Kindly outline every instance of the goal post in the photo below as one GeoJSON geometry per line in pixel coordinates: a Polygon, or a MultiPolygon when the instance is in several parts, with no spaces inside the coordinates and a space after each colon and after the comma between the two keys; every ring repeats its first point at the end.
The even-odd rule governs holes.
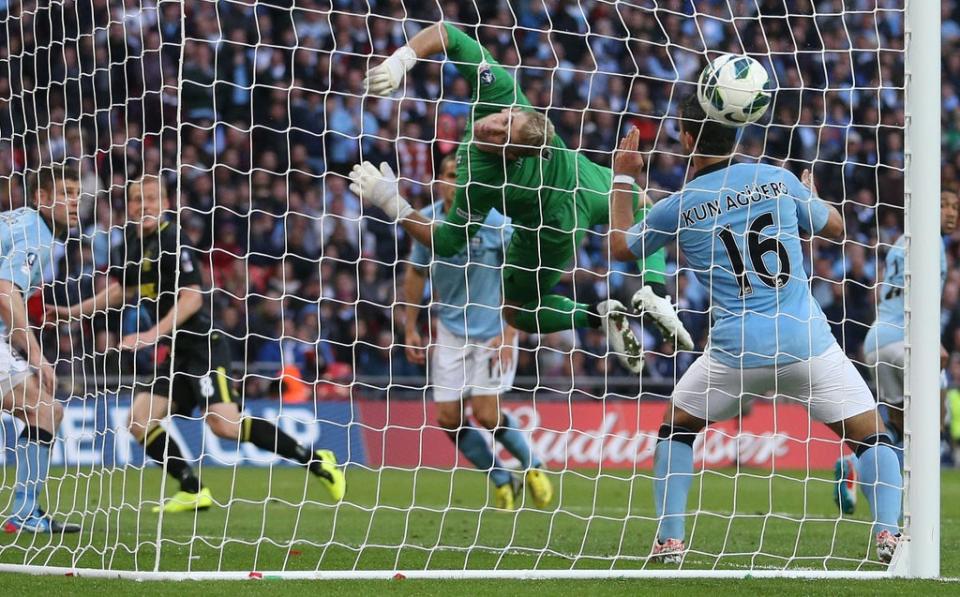
{"type": "Polygon", "coordinates": [[[905,471],[906,498],[904,520],[908,542],[908,575],[917,578],[937,578],[940,574],[940,442],[941,420],[939,372],[941,295],[940,290],[940,236],[926,231],[938,230],[940,225],[940,181],[941,177],[940,118],[941,41],[939,35],[927,32],[940,32],[941,16],[939,3],[907,0],[906,27],[906,179],[905,198],[908,236],[906,293],[908,338],[907,359],[908,383],[905,397],[907,442],[906,451],[908,466],[905,471]]]}
{"type": "MultiPolygon", "coordinates": [[[[106,316],[34,322],[59,376],[64,415],[41,505],[54,517],[82,524],[77,535],[0,534],[0,572],[143,580],[731,578],[871,579],[940,577],[939,363],[940,257],[940,5],[932,0],[725,2],[475,0],[128,0],[85,5],[79,19],[39,27],[31,20],[71,2],[6,3],[6,38],[25,36],[0,51],[0,134],[0,173],[3,210],[24,203],[17,179],[41,162],[78,159],[83,175],[97,178],[75,247],[68,244],[43,299],[63,306],[87,298],[115,267],[100,245],[124,249],[128,199],[125,184],[143,174],[161,174],[177,219],[176,279],[198,258],[212,330],[231,346],[233,365],[191,371],[206,396],[236,388],[242,411],[240,438],[217,433],[201,410],[164,412],[166,452],[175,445],[214,498],[206,511],[153,513],[181,487],[127,430],[135,392],[155,386],[156,352],[120,350],[121,331],[153,325],[140,298],[106,316]],[[566,144],[598,163],[610,164],[616,141],[631,124],[643,130],[651,198],[660,201],[691,178],[679,138],[678,105],[708,60],[722,51],[756,56],[779,87],[768,115],[737,137],[738,157],[821,171],[842,214],[859,219],[860,233],[816,255],[820,240],[803,238],[805,259],[817,300],[831,301],[830,324],[847,354],[869,380],[857,334],[873,321],[847,310],[848,286],[877,296],[883,259],[902,232],[905,240],[904,539],[890,567],[878,562],[867,504],[846,515],[834,505],[833,463],[852,452],[798,402],[759,399],[732,420],[707,427],[691,445],[695,463],[685,517],[688,551],[678,566],[655,561],[650,552],[664,518],[656,516],[654,452],[674,384],[695,358],[674,353],[653,326],[633,322],[650,354],[642,379],[618,364],[598,330],[521,335],[516,383],[503,396],[496,424],[486,429],[476,407],[461,414],[495,463],[518,488],[516,510],[497,507],[493,474],[468,462],[464,429],[450,431],[436,402],[438,361],[419,366],[403,319],[412,311],[406,282],[422,274],[421,341],[437,354],[439,310],[450,304],[430,278],[437,251],[418,263],[408,233],[351,194],[347,172],[362,160],[391,162],[415,209],[424,209],[443,194],[442,160],[455,155],[470,108],[471,87],[452,59],[422,58],[390,98],[364,92],[363,75],[424,27],[442,18],[478,39],[505,68],[493,74],[484,58],[471,72],[485,86],[512,76],[566,144]],[[347,478],[347,493],[338,502],[304,463],[254,446],[248,425],[253,418],[270,422],[300,445],[333,452],[347,478]],[[526,491],[522,460],[501,433],[508,416],[554,482],[553,503],[537,509],[526,491]],[[903,176],[904,200],[882,177],[882,169],[903,176]],[[889,163],[878,147],[882,134],[891,140],[889,163]],[[872,275],[846,264],[859,255],[872,275]],[[46,100],[49,110],[23,115],[46,100]],[[43,53],[30,44],[50,38],[43,53]],[[19,121],[3,120],[6,106],[19,121]]],[[[605,227],[589,231],[558,285],[571,296],[628,300],[642,284],[639,268],[609,263],[605,227]]],[[[667,255],[667,287],[703,353],[714,304],[676,249],[667,255]]],[[[19,421],[0,417],[0,517],[14,500],[19,421]]],[[[474,239],[484,256],[505,250],[474,239]]],[[[170,360],[184,348],[172,340],[170,360]]]]}

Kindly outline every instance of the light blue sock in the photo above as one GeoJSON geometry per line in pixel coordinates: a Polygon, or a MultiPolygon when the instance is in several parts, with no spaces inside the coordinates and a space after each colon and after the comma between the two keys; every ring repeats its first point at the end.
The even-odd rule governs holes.
{"type": "Polygon", "coordinates": [[[448,431],[448,435],[458,448],[461,453],[480,471],[489,471],[490,477],[495,486],[499,487],[512,481],[510,473],[495,456],[488,442],[482,433],[474,427],[468,424],[462,427],[458,432],[452,432],[448,431]]]}
{"type": "Polygon", "coordinates": [[[522,469],[537,468],[542,465],[541,461],[534,453],[523,431],[519,429],[515,418],[502,411],[500,424],[494,434],[497,441],[501,443],[507,451],[519,460],[522,469]]]}
{"type": "MultiPolygon", "coordinates": [[[[14,487],[14,500],[12,516],[23,519],[33,514],[38,509],[38,497],[41,493],[48,474],[51,442],[47,441],[39,441],[30,435],[36,434],[38,430],[26,427],[18,439],[15,446],[16,466],[16,481],[14,487]]],[[[52,436],[48,432],[39,431],[42,436],[41,440],[52,440],[52,436]]]]}
{"type": "Polygon", "coordinates": [[[687,498],[693,481],[693,446],[682,441],[661,439],[656,446],[654,461],[654,495],[656,512],[661,521],[657,539],[662,541],[669,539],[683,540],[687,498]]]}
{"type": "Polygon", "coordinates": [[[875,521],[873,530],[875,534],[885,530],[895,534],[899,533],[899,518],[901,513],[903,480],[899,462],[895,450],[885,443],[880,443],[859,451],[859,471],[863,492],[870,506],[875,521]]]}

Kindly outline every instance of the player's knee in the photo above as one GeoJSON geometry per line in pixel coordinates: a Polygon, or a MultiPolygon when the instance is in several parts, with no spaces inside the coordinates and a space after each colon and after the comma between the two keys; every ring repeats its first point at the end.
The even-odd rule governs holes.
{"type": "Polygon", "coordinates": [[[49,431],[54,432],[59,428],[64,416],[64,409],[61,403],[57,402],[53,402],[50,406],[52,427],[49,431]]]}
{"type": "Polygon", "coordinates": [[[450,431],[454,431],[461,427],[462,421],[462,417],[460,413],[455,411],[440,410],[437,414],[437,421],[439,426],[445,430],[450,431]]]}
{"type": "Polygon", "coordinates": [[[206,421],[212,432],[217,436],[223,439],[230,439],[234,440],[240,438],[240,422],[227,419],[213,415],[208,415],[206,421]]]}
{"type": "Polygon", "coordinates": [[[473,415],[479,425],[489,430],[493,430],[499,426],[501,419],[501,414],[499,410],[496,406],[496,401],[494,398],[492,407],[488,408],[480,408],[474,407],[473,415]]]}

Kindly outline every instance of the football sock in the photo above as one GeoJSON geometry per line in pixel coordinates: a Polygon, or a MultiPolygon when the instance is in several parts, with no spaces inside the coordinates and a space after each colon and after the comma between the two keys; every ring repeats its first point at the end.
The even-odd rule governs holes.
{"type": "Polygon", "coordinates": [[[899,519],[901,512],[903,483],[901,470],[895,451],[890,444],[890,438],[885,434],[878,434],[866,438],[857,449],[860,476],[863,490],[874,517],[874,526],[873,530],[875,534],[885,530],[895,534],[899,533],[899,519]]]}
{"type": "Polygon", "coordinates": [[[488,442],[480,431],[469,424],[466,424],[456,431],[447,431],[447,434],[461,452],[474,466],[477,470],[488,471],[492,482],[497,488],[512,481],[511,476],[493,452],[488,442]]]}
{"type": "Polygon", "coordinates": [[[42,490],[48,474],[50,455],[50,449],[55,439],[54,435],[48,431],[27,424],[18,438],[15,447],[16,465],[16,480],[14,486],[14,499],[12,515],[21,519],[25,519],[36,512],[38,505],[38,497],[42,490]]]}
{"type": "Polygon", "coordinates": [[[595,325],[592,320],[588,305],[576,302],[567,297],[559,295],[546,295],[540,299],[526,303],[519,309],[514,321],[515,328],[530,333],[538,333],[543,334],[577,328],[599,327],[599,318],[595,325]]]}
{"type": "Polygon", "coordinates": [[[179,481],[181,490],[188,493],[198,493],[202,486],[191,467],[183,457],[182,452],[178,444],[172,437],[168,438],[164,429],[158,425],[146,434],[143,445],[148,456],[162,465],[168,474],[179,481]]]}
{"type": "Polygon", "coordinates": [[[504,446],[506,450],[520,461],[521,468],[525,470],[532,467],[536,468],[542,465],[541,461],[535,455],[524,433],[519,429],[515,418],[505,412],[501,412],[500,424],[494,433],[495,439],[504,446]]]}
{"type": "Polygon", "coordinates": [[[669,539],[683,539],[687,498],[693,479],[693,443],[697,434],[680,427],[672,427],[665,424],[660,427],[659,438],[655,451],[654,462],[654,495],[656,512],[661,521],[657,539],[662,541],[669,539]]]}
{"type": "Polygon", "coordinates": [[[299,443],[272,423],[261,418],[249,417],[244,417],[241,422],[241,441],[253,443],[257,447],[295,461],[308,466],[313,459],[312,451],[299,443]]]}

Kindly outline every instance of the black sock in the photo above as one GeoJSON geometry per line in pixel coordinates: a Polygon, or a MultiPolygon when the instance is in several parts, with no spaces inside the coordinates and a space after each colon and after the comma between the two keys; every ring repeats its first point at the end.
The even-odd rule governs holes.
{"type": "Polygon", "coordinates": [[[193,471],[191,466],[186,462],[176,441],[171,437],[168,442],[167,435],[162,427],[157,427],[145,436],[144,445],[146,454],[151,458],[161,464],[169,475],[178,480],[182,491],[189,493],[198,493],[202,486],[193,471]]]}
{"type": "Polygon", "coordinates": [[[261,449],[272,452],[305,465],[309,465],[313,459],[312,452],[273,424],[263,419],[252,417],[244,417],[241,423],[241,440],[252,443],[261,449]]]}
{"type": "Polygon", "coordinates": [[[36,427],[30,425],[26,425],[21,433],[20,437],[29,442],[36,442],[41,444],[50,445],[54,443],[56,437],[52,433],[46,430],[36,427]]]}

